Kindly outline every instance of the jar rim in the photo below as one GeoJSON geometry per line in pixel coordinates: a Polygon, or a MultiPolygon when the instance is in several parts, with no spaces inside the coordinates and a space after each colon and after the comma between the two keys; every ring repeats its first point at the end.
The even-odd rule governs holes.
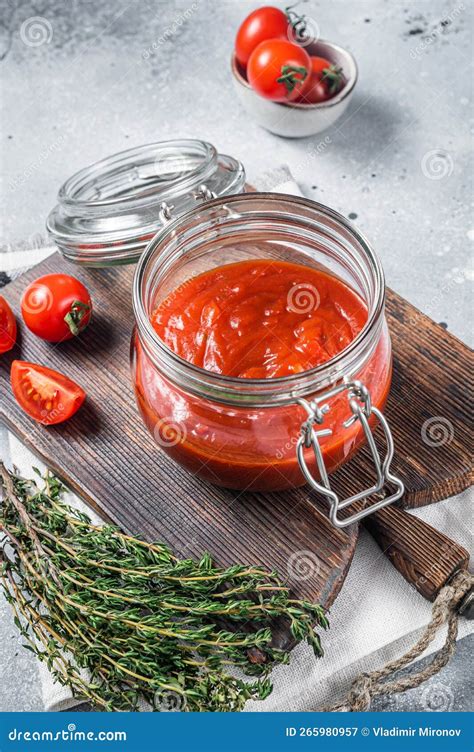
{"type": "Polygon", "coordinates": [[[78,212],[82,209],[89,212],[96,209],[102,213],[105,209],[141,207],[157,204],[156,191],[147,190],[146,194],[140,193],[134,196],[125,190],[130,187],[131,176],[139,177],[138,168],[143,164],[155,166],[153,173],[141,177],[150,187],[160,182],[160,164],[162,168],[170,157],[179,160],[180,168],[173,178],[159,187],[159,201],[171,199],[177,191],[184,192],[204,181],[216,168],[217,152],[214,146],[207,142],[195,139],[178,139],[151,143],[118,152],[93,163],[75,173],[62,184],[58,192],[58,203],[78,212]],[[115,185],[115,194],[102,198],[101,191],[105,186],[107,179],[119,169],[121,180],[115,185]],[[89,198],[84,198],[89,190],[89,198]]]}
{"type": "Polygon", "coordinates": [[[200,202],[204,189],[219,196],[235,194],[243,189],[245,182],[245,172],[241,163],[233,157],[219,153],[211,143],[197,139],[177,139],[142,145],[112,154],[78,171],[64,182],[58,191],[58,203],[51,211],[46,222],[47,232],[64,257],[75,263],[91,266],[104,266],[136,262],[150,240],[162,225],[159,209],[164,205],[174,208],[177,214],[184,214],[200,202]]]}
{"type": "MultiPolygon", "coordinates": [[[[155,249],[169,237],[175,237],[182,225],[200,214],[223,206],[223,201],[219,198],[209,201],[171,221],[154,236],[141,256],[134,275],[133,288],[133,308],[139,336],[149,355],[159,367],[166,366],[165,374],[184,377],[188,389],[196,394],[230,404],[241,404],[243,399],[254,404],[267,404],[273,397],[279,404],[293,402],[295,397],[313,393],[321,388],[334,383],[336,373],[341,378],[344,370],[365,343],[366,349],[371,345],[370,352],[381,328],[385,302],[385,281],[382,265],[377,255],[363,234],[342,214],[324,205],[309,199],[288,194],[272,193],[248,193],[225,198],[225,207],[232,211],[234,207],[254,201],[269,205],[273,202],[287,206],[289,212],[298,208],[311,210],[335,222],[349,234],[362,250],[373,273],[374,291],[366,322],[355,338],[342,350],[329,360],[309,370],[283,377],[254,379],[228,376],[209,371],[187,361],[170,349],[161,339],[153,327],[143,299],[142,288],[148,265],[152,263],[155,249]]],[[[159,263],[164,264],[167,254],[167,250],[160,252],[159,263]]]]}

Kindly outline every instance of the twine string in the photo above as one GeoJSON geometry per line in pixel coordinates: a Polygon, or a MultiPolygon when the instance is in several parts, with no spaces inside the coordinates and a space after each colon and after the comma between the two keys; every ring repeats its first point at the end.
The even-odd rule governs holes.
{"type": "Polygon", "coordinates": [[[474,576],[466,571],[459,571],[450,583],[441,590],[433,605],[431,619],[424,632],[414,646],[401,657],[390,662],[380,669],[369,673],[364,673],[355,679],[344,701],[322,710],[331,712],[359,712],[369,710],[373,697],[403,692],[417,687],[439,672],[448,662],[455,651],[459,616],[458,609],[463,599],[474,586],[474,576]],[[397,679],[393,678],[395,674],[415,661],[425,650],[445,624],[447,624],[447,634],[444,644],[425,668],[416,671],[409,676],[397,679]]]}

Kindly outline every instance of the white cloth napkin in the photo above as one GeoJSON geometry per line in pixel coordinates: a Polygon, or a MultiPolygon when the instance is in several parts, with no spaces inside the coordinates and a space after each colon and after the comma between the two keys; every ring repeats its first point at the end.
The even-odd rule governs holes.
{"type": "MultiPolygon", "coordinates": [[[[331,630],[323,634],[324,658],[316,659],[308,646],[302,644],[293,649],[290,666],[277,666],[272,675],[275,690],[265,702],[248,702],[247,711],[310,711],[337,700],[346,692],[352,680],[362,671],[370,671],[399,656],[414,643],[430,619],[431,605],[403,579],[367,533],[362,531],[348,576],[330,614],[331,630]]],[[[472,494],[468,492],[413,513],[472,551],[472,494]]],[[[26,475],[30,474],[32,465],[42,468],[42,463],[5,428],[0,426],[0,455],[10,467],[13,463],[26,475]]],[[[72,697],[69,690],[55,683],[44,665],[40,663],[40,676],[45,709],[49,711],[65,710],[81,702],[72,697]]],[[[302,195],[287,168],[281,167],[266,173],[253,182],[256,189],[302,195]]],[[[459,637],[474,632],[474,623],[461,620],[459,637]]],[[[32,257],[30,251],[27,262],[23,251],[19,251],[17,268],[30,265],[32,257]]],[[[426,652],[427,654],[440,646],[444,635],[439,635],[426,652]]],[[[38,261],[47,255],[45,248],[38,248],[38,261]]],[[[74,495],[70,494],[69,502],[84,506],[74,495]]],[[[88,514],[97,521],[93,510],[87,509],[88,514]]]]}

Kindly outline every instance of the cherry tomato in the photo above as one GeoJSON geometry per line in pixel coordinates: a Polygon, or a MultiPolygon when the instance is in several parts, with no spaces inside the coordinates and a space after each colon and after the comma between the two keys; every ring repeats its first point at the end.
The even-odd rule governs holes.
{"type": "Polygon", "coordinates": [[[270,6],[264,6],[252,12],[243,22],[239,28],[235,42],[235,52],[237,60],[242,67],[246,67],[251,54],[256,47],[264,40],[281,37],[286,37],[288,29],[288,19],[285,13],[278,8],[270,6]]]}
{"type": "Polygon", "coordinates": [[[0,294],[0,354],[4,353],[12,349],[16,341],[17,327],[14,315],[7,301],[0,294]]]}
{"type": "Polygon", "coordinates": [[[16,360],[12,362],[11,373],[11,384],[13,393],[17,402],[24,411],[36,421],[45,425],[51,425],[60,423],[66,420],[76,413],[84,401],[86,395],[83,389],[70,379],[57,371],[35,364],[23,361],[16,360]]]}
{"type": "Polygon", "coordinates": [[[310,72],[312,76],[317,76],[321,77],[326,69],[330,69],[331,65],[331,62],[325,58],[316,56],[311,56],[310,60],[311,62],[311,67],[310,72]]]}
{"type": "Polygon", "coordinates": [[[25,289],[21,303],[22,314],[26,325],[35,334],[45,340],[52,342],[64,341],[80,334],[88,324],[91,316],[92,306],[90,295],[84,285],[74,277],[63,274],[50,274],[39,278],[33,282],[25,289]]]}
{"type": "Polygon", "coordinates": [[[297,100],[300,103],[314,104],[324,102],[331,98],[330,97],[325,82],[318,77],[311,77],[308,88],[304,92],[297,100]]]}
{"type": "Polygon", "coordinates": [[[341,88],[343,81],[343,76],[342,69],[324,58],[315,56],[310,58],[311,63],[310,72],[307,78],[298,102],[312,104],[318,103],[326,101],[336,94],[341,88]]]}
{"type": "Polygon", "coordinates": [[[272,39],[261,42],[252,53],[249,60],[247,70],[248,80],[253,89],[263,97],[279,102],[292,101],[302,94],[304,83],[310,68],[310,58],[307,52],[301,47],[286,40],[280,39],[272,39]]]}

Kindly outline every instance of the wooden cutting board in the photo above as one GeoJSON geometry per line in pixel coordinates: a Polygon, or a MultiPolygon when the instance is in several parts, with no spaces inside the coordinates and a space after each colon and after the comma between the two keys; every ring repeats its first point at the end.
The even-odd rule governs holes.
{"type": "MultiPolygon", "coordinates": [[[[133,318],[131,303],[132,266],[99,270],[74,268],[56,254],[2,290],[19,319],[19,303],[26,284],[42,274],[64,271],[81,279],[90,290],[94,304],[94,322],[79,339],[54,346],[37,339],[22,326],[17,346],[0,359],[0,415],[14,432],[95,509],[131,533],[166,541],[179,556],[199,556],[207,549],[218,564],[226,566],[237,562],[259,564],[278,571],[288,582],[297,597],[305,597],[329,607],[334,600],[349,569],[358,536],[357,525],[340,530],[333,528],[325,515],[325,507],[306,488],[271,494],[239,493],[207,485],[175,464],[153,443],[136,409],[129,371],[129,347],[133,318]],[[18,358],[43,364],[67,374],[85,388],[89,398],[76,416],[64,425],[45,427],[32,422],[17,406],[10,391],[9,374],[11,361],[18,358]]],[[[394,345],[394,381],[386,411],[397,447],[393,468],[406,484],[405,507],[421,506],[461,491],[470,484],[469,417],[466,395],[471,372],[468,348],[396,294],[388,290],[387,313],[394,345]],[[448,430],[448,440],[440,444],[436,425],[448,430]]],[[[363,449],[355,459],[334,476],[334,486],[343,494],[352,494],[373,477],[367,454],[363,449]]],[[[289,636],[284,633],[280,644],[289,644],[289,636]]]]}

